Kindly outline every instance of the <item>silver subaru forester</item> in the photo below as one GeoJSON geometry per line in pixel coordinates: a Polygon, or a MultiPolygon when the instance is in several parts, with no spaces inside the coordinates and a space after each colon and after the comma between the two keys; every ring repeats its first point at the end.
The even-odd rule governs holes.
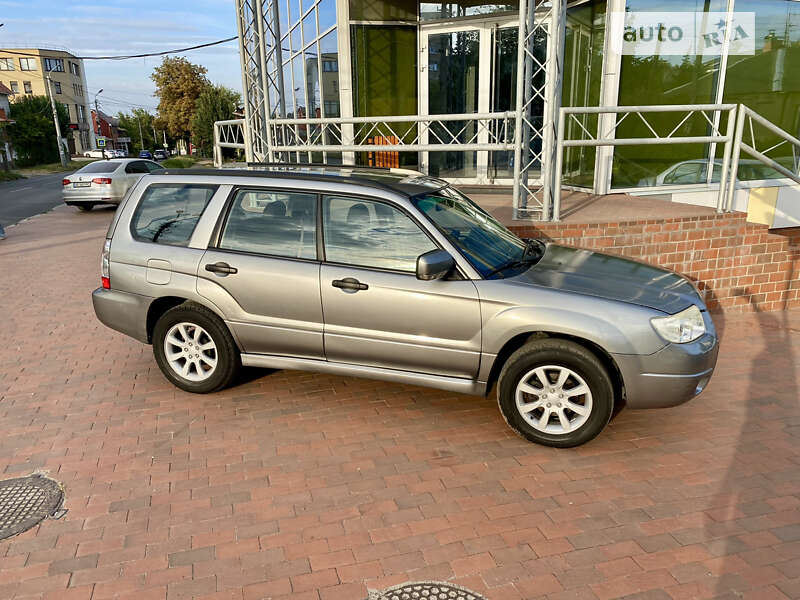
{"type": "Polygon", "coordinates": [[[300,166],[266,167],[251,169],[169,171],[143,177],[122,202],[109,228],[102,255],[102,286],[92,294],[96,314],[104,324],[153,346],[155,359],[165,376],[182,390],[200,393],[217,391],[234,382],[241,365],[316,371],[428,386],[456,392],[486,395],[496,382],[499,408],[510,427],[531,441],[558,447],[576,446],[594,438],[609,421],[616,406],[636,408],[670,407],[687,401],[703,391],[715,367],[718,345],[713,323],[694,285],[682,275],[635,261],[540,241],[520,239],[447,182],[408,171],[300,166]]]}

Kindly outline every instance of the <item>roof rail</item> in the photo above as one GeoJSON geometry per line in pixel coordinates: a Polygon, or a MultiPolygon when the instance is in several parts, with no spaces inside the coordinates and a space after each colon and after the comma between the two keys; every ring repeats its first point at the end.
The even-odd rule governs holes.
{"type": "Polygon", "coordinates": [[[337,169],[347,169],[370,170],[386,172],[393,170],[389,167],[366,166],[350,165],[341,165],[321,163],[292,163],[270,162],[249,162],[245,164],[249,167],[271,167],[294,168],[314,168],[337,169]]]}
{"type": "Polygon", "coordinates": [[[294,179],[347,183],[357,183],[363,186],[395,193],[404,193],[393,186],[371,178],[354,175],[341,176],[323,173],[312,173],[260,170],[247,170],[243,168],[193,168],[189,169],[167,169],[154,174],[161,176],[210,176],[233,177],[264,178],[285,178],[289,176],[294,179]]]}

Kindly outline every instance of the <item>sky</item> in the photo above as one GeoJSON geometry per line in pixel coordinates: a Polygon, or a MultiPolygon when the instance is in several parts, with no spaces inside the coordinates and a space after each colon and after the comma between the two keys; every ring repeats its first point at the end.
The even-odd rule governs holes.
{"type": "MultiPolygon", "coordinates": [[[[191,46],[237,35],[234,0],[107,0],[95,3],[91,0],[0,0],[0,47],[56,47],[66,49],[77,55],[110,55],[147,53],[191,46]]],[[[84,61],[90,103],[94,98],[94,93],[102,88],[104,92],[98,97],[99,110],[111,114],[141,106],[154,112],[157,105],[150,73],[162,60],[158,57],[120,61],[84,61]]],[[[187,59],[208,69],[207,76],[211,81],[241,91],[241,77],[237,41],[181,54],[187,59]]]]}

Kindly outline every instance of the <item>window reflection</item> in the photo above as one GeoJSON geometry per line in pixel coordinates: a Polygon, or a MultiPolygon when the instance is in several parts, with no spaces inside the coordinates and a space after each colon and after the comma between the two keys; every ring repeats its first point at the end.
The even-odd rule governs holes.
{"type": "MultiPolygon", "coordinates": [[[[627,55],[622,57],[619,97],[619,105],[697,104],[714,103],[716,99],[720,60],[719,56],[685,55],[655,55],[645,56],[627,55]]],[[[664,145],[615,147],[612,184],[616,188],[654,184],[663,173],[678,163],[688,160],[705,160],[706,169],[697,169],[697,183],[706,182],[709,146],[704,144],[664,145]]],[[[675,0],[669,3],[669,11],[692,12],[726,12],[727,0],[675,0]]],[[[677,113],[649,113],[646,118],[658,132],[669,133],[685,115],[677,113]]],[[[700,115],[695,115],[674,132],[676,137],[709,135],[708,122],[700,115]]],[[[617,130],[617,137],[653,137],[648,128],[640,119],[626,119],[617,130]]],[[[662,0],[628,0],[626,6],[627,11],[656,12],[666,10],[662,0]]],[[[721,155],[721,148],[716,149],[721,155]]]]}

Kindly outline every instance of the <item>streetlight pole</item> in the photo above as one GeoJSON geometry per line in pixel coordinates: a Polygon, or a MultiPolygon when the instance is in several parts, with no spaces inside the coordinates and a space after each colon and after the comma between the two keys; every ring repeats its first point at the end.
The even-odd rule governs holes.
{"type": "Polygon", "coordinates": [[[140,142],[141,148],[140,152],[144,151],[143,136],[142,132],[141,121],[138,115],[137,116],[137,120],[140,136],[140,142]]]}
{"type": "MultiPolygon", "coordinates": [[[[100,132],[100,118],[98,105],[97,98],[103,91],[102,87],[94,96],[95,114],[95,121],[94,125],[95,133],[95,140],[97,140],[97,136],[100,132]]],[[[104,146],[101,150],[104,158],[105,158],[105,149],[104,146]]]]}
{"type": "Polygon", "coordinates": [[[62,166],[66,169],[68,166],[68,160],[64,149],[57,109],[56,108],[54,96],[52,90],[52,82],[51,78],[48,74],[46,77],[48,84],[48,90],[55,127],[60,159],[62,166]]]}

